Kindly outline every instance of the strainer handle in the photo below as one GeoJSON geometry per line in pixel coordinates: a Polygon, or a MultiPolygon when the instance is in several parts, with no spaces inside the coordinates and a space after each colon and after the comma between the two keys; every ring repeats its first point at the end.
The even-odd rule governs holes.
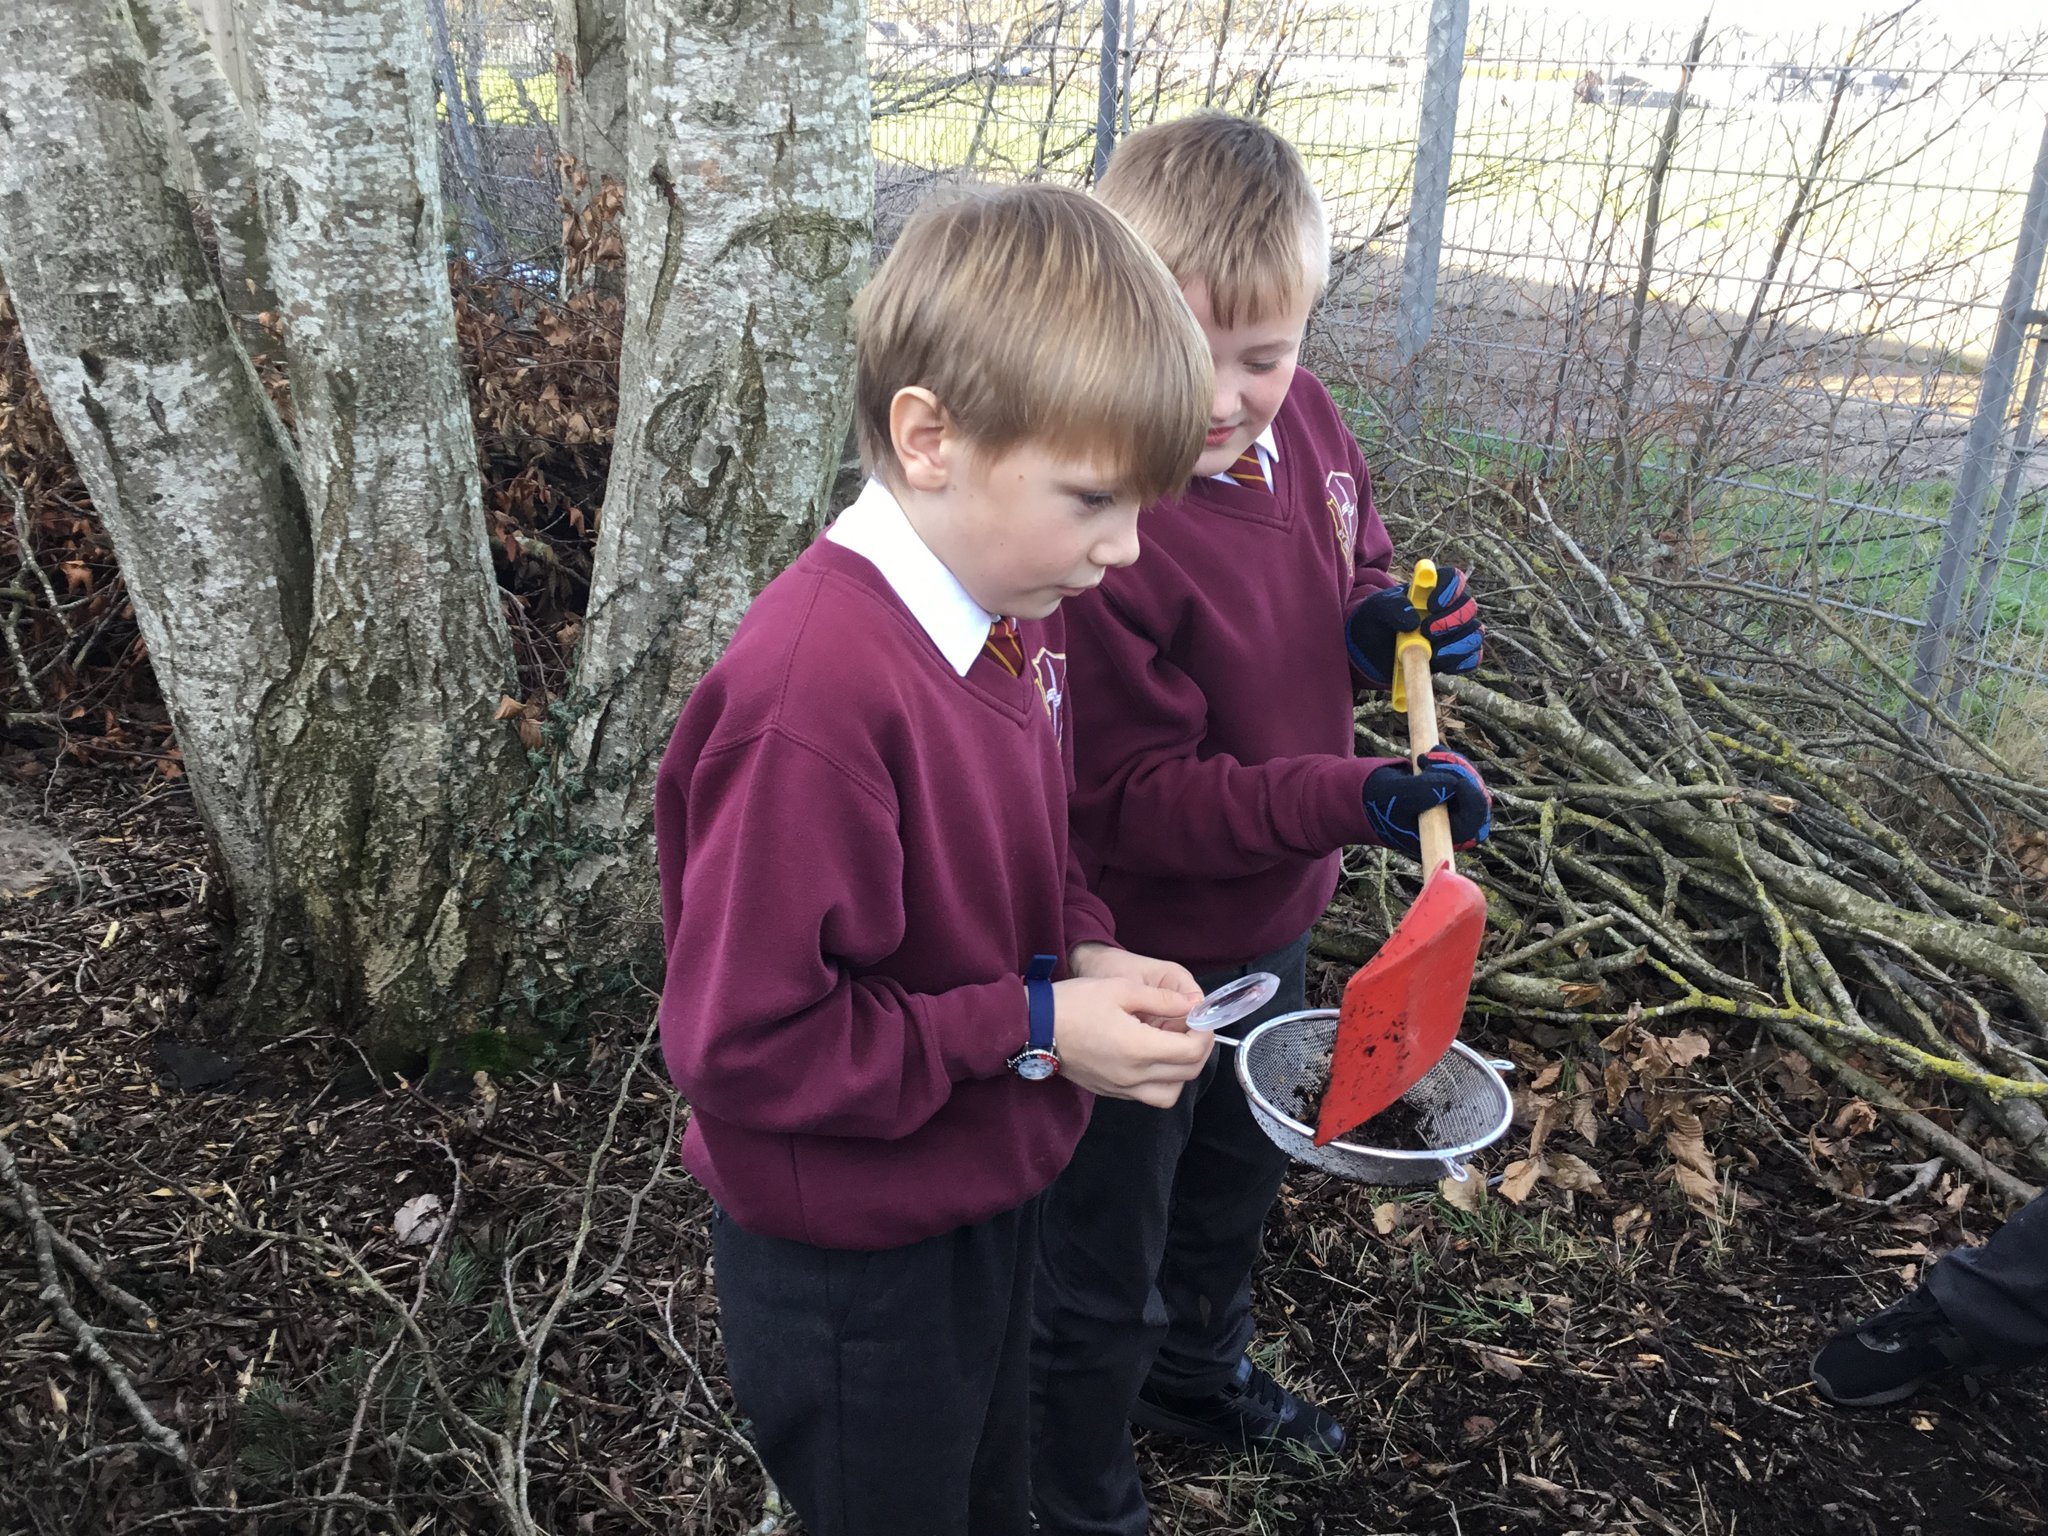
{"type": "Polygon", "coordinates": [[[1467,1181],[1471,1175],[1466,1165],[1454,1158],[1441,1159],[1447,1178],[1455,1182],[1462,1183],[1467,1181]]]}

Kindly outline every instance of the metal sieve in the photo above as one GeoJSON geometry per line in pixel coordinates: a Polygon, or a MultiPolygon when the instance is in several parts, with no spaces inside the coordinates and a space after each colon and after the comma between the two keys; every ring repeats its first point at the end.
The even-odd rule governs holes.
{"type": "Polygon", "coordinates": [[[1271,1140],[1295,1160],[1349,1180],[1380,1185],[1430,1184],[1446,1176],[1461,1181],[1469,1176],[1462,1159],[1502,1138],[1512,1122],[1513,1099],[1501,1072],[1513,1069],[1513,1063],[1486,1059],[1459,1041],[1401,1100],[1416,1113],[1427,1148],[1415,1150],[1375,1148],[1340,1139],[1318,1148],[1313,1142],[1313,1128],[1290,1114],[1300,1092],[1319,1092],[1326,1081],[1338,1023],[1337,1010],[1322,1009],[1285,1014],[1255,1026],[1238,1042],[1219,1035],[1217,1042],[1236,1046],[1236,1072],[1259,1123],[1271,1140]]]}

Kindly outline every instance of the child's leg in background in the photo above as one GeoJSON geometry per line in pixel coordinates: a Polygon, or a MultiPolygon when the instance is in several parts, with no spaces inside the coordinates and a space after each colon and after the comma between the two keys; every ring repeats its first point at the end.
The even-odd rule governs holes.
{"type": "Polygon", "coordinates": [[[2041,1195],[2023,1207],[1981,1248],[1955,1250],[1929,1269],[1925,1282],[1954,1328],[1981,1357],[1998,1365],[2017,1367],[2048,1357],[2048,1195],[2041,1195]]]}
{"type": "MultiPolygon", "coordinates": [[[[1258,1125],[1236,1075],[1235,1053],[1219,1048],[1219,1072],[1199,1102],[1173,1190],[1166,1254],[1159,1281],[1171,1323],[1153,1361],[1147,1385],[1164,1392],[1189,1397],[1220,1390],[1230,1381],[1253,1336],[1250,1277],[1261,1253],[1263,1224],[1284,1178],[1289,1161],[1258,1125]]],[[[1306,937],[1293,946],[1250,963],[1246,970],[1271,970],[1281,978],[1280,991],[1258,1020],[1305,1009],[1306,937]]],[[[1242,971],[1198,976],[1205,992],[1242,971]]],[[[1240,1038],[1255,1019],[1227,1031],[1240,1038]]]]}
{"type": "Polygon", "coordinates": [[[718,1211],[712,1224],[721,1327],[734,1394],[769,1473],[811,1536],[1029,1536],[1028,1371],[1032,1272],[1037,1248],[1039,1201],[981,1223],[901,1248],[877,1251],[829,1250],[750,1233],[718,1211]]]}
{"type": "MultiPolygon", "coordinates": [[[[1205,1071],[1169,1110],[1100,1098],[1074,1159],[1046,1197],[1033,1362],[1033,1496],[1046,1536],[1144,1536],[1147,1516],[1127,1419],[1140,1390],[1165,1361],[1175,1390],[1205,1390],[1228,1383],[1251,1332],[1248,1277],[1257,1257],[1262,1224],[1288,1164],[1252,1119],[1236,1080],[1233,1052],[1219,1046],[1205,1071]]],[[[1304,1007],[1306,936],[1296,944],[1233,969],[1197,976],[1205,991],[1252,970],[1279,974],[1282,988],[1267,1008],[1227,1032],[1236,1037],[1255,1022],[1304,1007]]]]}

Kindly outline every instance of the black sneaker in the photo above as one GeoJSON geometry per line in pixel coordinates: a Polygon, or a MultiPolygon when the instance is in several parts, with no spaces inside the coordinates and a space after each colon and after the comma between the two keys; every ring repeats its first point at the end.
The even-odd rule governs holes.
{"type": "Polygon", "coordinates": [[[1815,1357],[1810,1370],[1816,1388],[1825,1399],[1838,1406],[1875,1407],[1903,1401],[1931,1379],[1957,1369],[1971,1369],[1980,1364],[1926,1287],[1917,1287],[1901,1301],[1853,1327],[1834,1335],[1815,1357]]]}
{"type": "Polygon", "coordinates": [[[1135,1404],[1130,1418],[1139,1428],[1243,1451],[1268,1448],[1299,1456],[1336,1455],[1346,1445],[1344,1428],[1323,1409],[1294,1395],[1246,1357],[1240,1358],[1233,1381],[1219,1392],[1190,1397],[1146,1389],[1135,1404]]]}

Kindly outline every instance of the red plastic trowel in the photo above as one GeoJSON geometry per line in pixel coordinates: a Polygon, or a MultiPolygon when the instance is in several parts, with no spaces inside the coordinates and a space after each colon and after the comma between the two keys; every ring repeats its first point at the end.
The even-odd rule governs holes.
{"type": "MultiPolygon", "coordinates": [[[[1449,1052],[1464,1013],[1485,928],[1486,906],[1481,888],[1455,871],[1447,809],[1426,811],[1419,824],[1424,890],[1372,960],[1352,977],[1342,999],[1328,1086],[1321,1103],[1313,1144],[1324,1146],[1391,1106],[1449,1052]]],[[[1439,743],[1428,640],[1417,630],[1398,637],[1392,702],[1407,715],[1411,758],[1416,759],[1439,743]]],[[[1426,614],[1437,576],[1432,561],[1418,561],[1408,598],[1418,614],[1426,614]]]]}

